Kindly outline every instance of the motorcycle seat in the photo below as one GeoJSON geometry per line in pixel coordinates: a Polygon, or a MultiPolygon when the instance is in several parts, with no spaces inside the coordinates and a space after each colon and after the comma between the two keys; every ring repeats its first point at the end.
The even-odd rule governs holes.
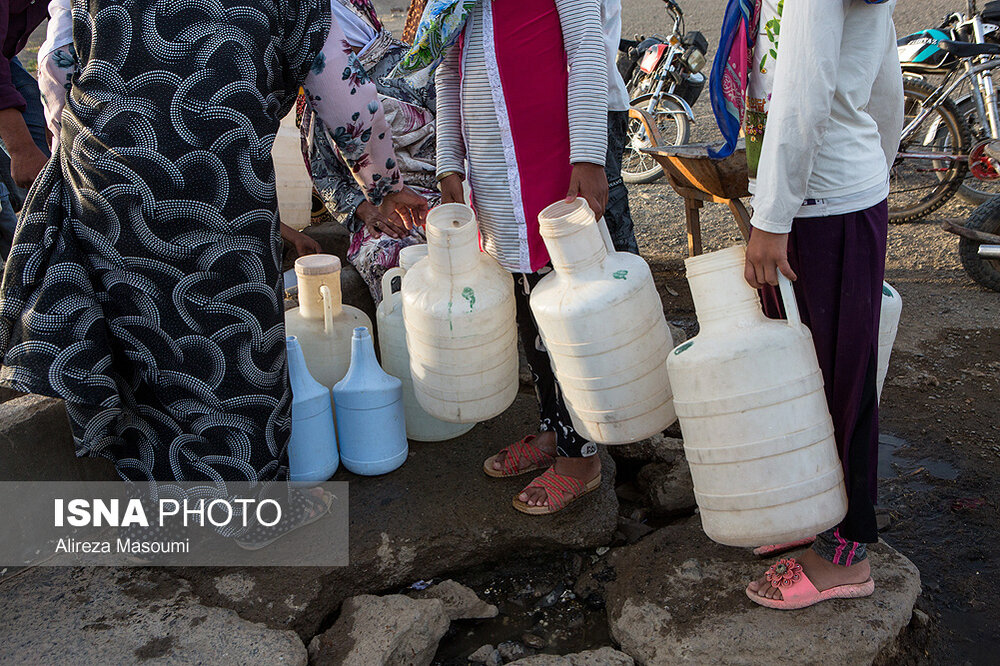
{"type": "Polygon", "coordinates": [[[940,49],[952,54],[958,58],[966,58],[984,55],[1000,55],[1000,44],[978,44],[967,42],[945,40],[941,40],[937,44],[940,49]]]}

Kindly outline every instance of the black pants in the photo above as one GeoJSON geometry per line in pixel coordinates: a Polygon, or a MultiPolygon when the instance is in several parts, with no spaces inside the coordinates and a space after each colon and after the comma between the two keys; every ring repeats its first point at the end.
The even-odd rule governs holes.
{"type": "Polygon", "coordinates": [[[628,111],[608,111],[608,148],[605,169],[609,187],[608,202],[604,217],[616,251],[639,254],[628,198],[628,192],[621,175],[621,164],[627,129],[628,111]]]}
{"type": "Polygon", "coordinates": [[[552,268],[544,267],[539,272],[528,274],[514,274],[516,311],[519,332],[535,387],[540,410],[540,431],[554,431],[557,439],[557,452],[559,456],[577,458],[594,455],[597,451],[596,444],[587,440],[575,431],[568,409],[563,400],[558,383],[552,370],[549,356],[541,340],[536,322],[529,306],[529,295],[532,289],[552,268]]]}

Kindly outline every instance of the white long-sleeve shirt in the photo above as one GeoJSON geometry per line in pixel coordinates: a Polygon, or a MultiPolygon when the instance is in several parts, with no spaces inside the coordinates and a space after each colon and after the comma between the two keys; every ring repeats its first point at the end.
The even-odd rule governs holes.
{"type": "MultiPolygon", "coordinates": [[[[751,223],[755,228],[774,233],[788,233],[795,217],[842,214],[862,210],[878,203],[888,195],[888,171],[897,150],[903,117],[902,85],[892,17],[895,1],[873,5],[857,0],[795,0],[784,5],[777,56],[766,64],[773,69],[773,82],[756,181],[751,183],[754,212],[751,223]]],[[[765,30],[767,16],[762,18],[760,30],[765,30]]]]}

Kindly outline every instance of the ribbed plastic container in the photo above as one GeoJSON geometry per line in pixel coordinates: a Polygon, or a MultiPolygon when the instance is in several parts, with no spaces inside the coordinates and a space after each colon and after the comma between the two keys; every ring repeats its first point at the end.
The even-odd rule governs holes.
{"type": "Polygon", "coordinates": [[[471,430],[475,424],[458,424],[442,421],[427,414],[419,404],[414,393],[403,317],[401,292],[392,290],[393,281],[404,276],[406,272],[403,266],[413,266],[409,259],[414,253],[410,252],[404,260],[404,253],[415,248],[424,248],[422,255],[426,256],[426,246],[412,246],[403,249],[400,255],[400,267],[388,270],[382,278],[383,299],[377,310],[379,352],[383,369],[389,374],[400,379],[402,383],[407,437],[413,441],[432,442],[453,439],[471,430]]]}
{"type": "Polygon", "coordinates": [[[313,183],[306,169],[302,153],[300,131],[295,125],[295,114],[289,112],[281,122],[272,149],[272,159],[274,164],[280,221],[296,230],[302,230],[310,225],[313,183]]]}
{"type": "Polygon", "coordinates": [[[426,225],[428,256],[426,261],[419,261],[407,273],[402,286],[403,313],[415,395],[422,408],[433,417],[452,423],[477,423],[497,416],[512,404],[519,387],[513,277],[493,259],[479,250],[476,220],[471,208],[463,204],[444,204],[430,211],[426,225]]]}
{"type": "Polygon", "coordinates": [[[313,377],[327,388],[331,388],[344,377],[350,364],[352,334],[355,327],[362,326],[371,328],[372,324],[368,316],[359,309],[342,304],[340,275],[341,263],[337,256],[322,254],[301,257],[294,263],[297,278],[299,307],[288,310],[285,314],[286,333],[297,337],[305,356],[307,365],[313,377]]]}
{"type": "Polygon", "coordinates": [[[709,538],[729,546],[754,546],[787,542],[813,536],[839,523],[846,514],[847,502],[842,469],[811,333],[801,322],[791,283],[782,277],[780,289],[789,321],[770,320],[763,315],[758,295],[743,279],[745,252],[741,246],[686,259],[688,277],[700,327],[700,334],[673,350],[667,364],[703,527],[709,538]]]}
{"type": "Polygon", "coordinates": [[[401,381],[383,371],[376,358],[372,338],[367,328],[359,327],[353,331],[351,366],[347,374],[332,390],[341,458],[345,468],[356,474],[370,476],[385,474],[399,468],[405,461],[408,455],[401,381]]]}
{"type": "Polygon", "coordinates": [[[899,293],[885,281],[883,285],[878,343],[877,368],[877,391],[880,398],[888,370],[891,354],[898,330],[902,307],[902,302],[899,293]]]}
{"type": "Polygon", "coordinates": [[[293,395],[292,410],[292,431],[288,446],[290,480],[294,483],[318,483],[328,480],[335,473],[339,462],[330,390],[312,378],[308,371],[300,344],[293,335],[286,338],[289,379],[293,395]]]}
{"type": "Polygon", "coordinates": [[[622,444],[638,441],[661,432],[676,420],[665,359],[674,346],[649,266],[640,256],[616,252],[606,242],[586,201],[580,198],[573,202],[559,202],[546,207],[539,215],[540,230],[555,270],[540,280],[530,294],[530,304],[575,427],[582,436],[599,443],[622,444]]]}

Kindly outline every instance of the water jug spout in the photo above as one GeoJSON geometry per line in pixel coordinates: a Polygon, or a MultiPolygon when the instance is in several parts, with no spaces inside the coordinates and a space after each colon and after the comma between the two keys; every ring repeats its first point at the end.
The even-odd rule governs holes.
{"type": "Polygon", "coordinates": [[[475,215],[471,207],[464,204],[451,203],[438,206],[427,215],[426,230],[428,241],[428,258],[435,272],[441,275],[459,275],[475,270],[479,263],[478,233],[475,215]]]}
{"type": "Polygon", "coordinates": [[[558,273],[567,274],[579,273],[602,264],[608,255],[609,249],[591,209],[584,199],[578,198],[571,202],[561,201],[554,203],[542,210],[538,217],[541,234],[545,240],[553,266],[558,273]]]}
{"type": "Polygon", "coordinates": [[[302,316],[307,319],[331,319],[339,316],[342,310],[342,300],[340,280],[341,262],[337,256],[325,254],[316,254],[298,258],[295,263],[295,270],[299,288],[299,305],[302,316]]]}

